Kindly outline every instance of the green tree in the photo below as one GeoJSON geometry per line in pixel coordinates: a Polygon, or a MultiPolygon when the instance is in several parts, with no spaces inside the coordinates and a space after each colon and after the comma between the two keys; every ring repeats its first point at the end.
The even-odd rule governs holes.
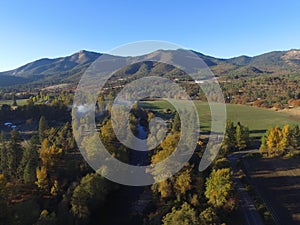
{"type": "Polygon", "coordinates": [[[181,124],[180,117],[178,113],[179,112],[176,112],[172,126],[172,131],[175,132],[179,132],[180,130],[181,124]]]}
{"type": "Polygon", "coordinates": [[[205,195],[208,200],[208,203],[215,207],[222,207],[228,200],[231,197],[233,189],[234,184],[233,183],[233,174],[230,168],[222,168],[224,169],[213,170],[208,179],[207,177],[206,184],[206,188],[205,195]]]}
{"type": "Polygon", "coordinates": [[[300,145],[300,130],[298,125],[296,125],[292,127],[291,130],[291,144],[294,149],[297,149],[300,145]]]}
{"type": "Polygon", "coordinates": [[[46,137],[45,131],[47,130],[48,126],[47,122],[44,116],[41,116],[39,122],[38,132],[40,143],[42,143],[42,142],[46,137]]]}
{"type": "Polygon", "coordinates": [[[81,219],[87,219],[94,209],[95,209],[99,206],[103,205],[105,201],[108,194],[116,188],[116,185],[107,180],[96,173],[92,174],[89,174],[82,178],[79,185],[75,189],[72,196],[71,203],[71,210],[73,214],[77,217],[81,219]]]}
{"type": "Polygon", "coordinates": [[[1,142],[0,149],[0,172],[4,174],[6,176],[8,175],[8,171],[7,156],[7,146],[6,144],[4,131],[2,131],[0,137],[0,144],[1,142]]]}
{"type": "Polygon", "coordinates": [[[177,209],[174,207],[173,206],[172,211],[165,216],[163,217],[162,224],[165,225],[199,225],[199,221],[197,217],[196,212],[187,202],[183,203],[179,209],[177,209]]]}
{"type": "Polygon", "coordinates": [[[4,175],[2,174],[0,174],[0,210],[0,224],[3,225],[9,224],[7,220],[8,220],[8,207],[5,201],[5,200],[7,193],[7,186],[6,188],[7,181],[4,175]]]}
{"type": "Polygon", "coordinates": [[[241,150],[245,149],[247,147],[249,139],[249,131],[248,127],[244,126],[239,123],[238,123],[236,127],[236,144],[238,149],[241,150]]]}
{"type": "Polygon", "coordinates": [[[10,178],[15,178],[17,174],[17,169],[22,157],[23,151],[23,150],[20,144],[20,137],[18,132],[15,129],[11,131],[11,138],[8,144],[7,153],[7,165],[8,173],[10,178]]]}
{"type": "Polygon", "coordinates": [[[17,106],[17,103],[15,93],[12,94],[12,99],[13,101],[12,106],[17,106]]]}
{"type": "Polygon", "coordinates": [[[268,135],[270,130],[268,130],[265,135],[262,136],[261,140],[261,144],[259,149],[260,153],[264,155],[264,154],[268,154],[268,150],[267,141],[268,135]]]}
{"type": "Polygon", "coordinates": [[[223,150],[227,153],[233,151],[235,149],[236,143],[236,128],[234,126],[233,122],[229,121],[227,121],[227,124],[224,139],[222,145],[223,150]]]}
{"type": "Polygon", "coordinates": [[[231,166],[231,164],[229,160],[224,157],[223,158],[217,159],[213,166],[213,169],[217,170],[219,169],[226,168],[230,168],[231,166]]]}
{"type": "Polygon", "coordinates": [[[23,179],[24,183],[28,184],[32,184],[35,182],[36,178],[36,170],[38,163],[38,155],[36,145],[34,144],[34,140],[29,141],[31,142],[26,143],[25,150],[24,148],[22,159],[18,168],[18,172],[19,178],[23,179]]]}

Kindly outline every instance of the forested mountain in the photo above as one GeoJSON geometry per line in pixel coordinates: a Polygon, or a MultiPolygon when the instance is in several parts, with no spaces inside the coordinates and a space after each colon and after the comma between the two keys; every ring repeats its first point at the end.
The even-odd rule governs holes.
{"type": "MultiPolygon", "coordinates": [[[[23,84],[48,85],[62,83],[73,83],[78,81],[81,76],[91,63],[103,54],[82,50],[69,56],[52,59],[45,58],[30,63],[13,70],[2,72],[0,74],[0,86],[4,87],[23,84]]],[[[300,74],[300,50],[290,50],[288,51],[275,51],[252,57],[247,56],[243,56],[227,59],[222,59],[209,56],[193,51],[198,56],[209,66],[216,76],[225,76],[240,77],[259,76],[264,74],[283,75],[289,74],[294,75],[300,74]]],[[[145,65],[141,64],[133,69],[126,69],[127,74],[131,75],[140,69],[141,66],[145,67],[145,65]]],[[[156,68],[157,72],[164,73],[166,68],[162,67],[156,68]]]]}

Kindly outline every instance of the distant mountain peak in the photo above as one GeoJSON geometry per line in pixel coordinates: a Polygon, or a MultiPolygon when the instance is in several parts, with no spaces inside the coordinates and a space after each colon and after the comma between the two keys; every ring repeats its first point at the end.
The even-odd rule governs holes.
{"type": "MultiPolygon", "coordinates": [[[[11,85],[22,84],[28,82],[38,82],[42,84],[49,82],[53,83],[66,82],[74,82],[79,79],[86,69],[102,54],[96,52],[84,50],[81,50],[69,56],[49,59],[50,58],[43,58],[32,62],[13,70],[0,73],[0,86],[8,86],[9,82],[11,85]],[[3,82],[5,78],[7,82],[3,82]]],[[[252,57],[244,55],[237,57],[226,59],[217,58],[191,50],[196,55],[202,59],[211,69],[217,76],[235,76],[235,75],[244,77],[249,76],[258,76],[266,74],[275,74],[277,75],[295,73],[300,73],[300,49],[292,49],[287,51],[274,51],[252,57]]],[[[160,58],[169,59],[176,58],[182,49],[172,50],[160,50],[147,54],[149,59],[157,57],[160,58]]]]}
{"type": "Polygon", "coordinates": [[[300,50],[294,49],[287,51],[281,58],[288,64],[291,66],[300,66],[300,50]]]}

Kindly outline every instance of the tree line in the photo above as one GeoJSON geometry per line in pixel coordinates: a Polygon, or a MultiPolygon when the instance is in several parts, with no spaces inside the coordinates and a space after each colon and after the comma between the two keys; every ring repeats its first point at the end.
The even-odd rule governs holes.
{"type": "Polygon", "coordinates": [[[260,150],[261,154],[266,155],[264,156],[271,157],[280,156],[288,154],[293,155],[293,150],[299,149],[300,145],[300,133],[299,126],[297,125],[292,126],[288,125],[284,125],[282,129],[278,127],[273,127],[267,130],[267,131],[263,136],[261,142],[260,150]]]}

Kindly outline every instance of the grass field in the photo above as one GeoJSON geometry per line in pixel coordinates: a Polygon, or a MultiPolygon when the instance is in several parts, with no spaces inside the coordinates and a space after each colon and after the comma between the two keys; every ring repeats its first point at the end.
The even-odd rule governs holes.
{"type": "MultiPolygon", "coordinates": [[[[249,127],[251,133],[251,137],[261,137],[265,132],[269,128],[273,126],[282,126],[286,124],[300,124],[300,116],[290,115],[292,114],[282,112],[278,112],[271,110],[265,109],[242,105],[226,104],[227,115],[227,119],[228,119],[234,122],[238,122],[249,127]]],[[[197,108],[200,122],[200,126],[201,130],[206,131],[210,129],[210,124],[211,118],[209,106],[207,102],[194,101],[197,108]]],[[[174,108],[169,102],[165,101],[145,101],[140,103],[142,107],[150,109],[157,112],[164,117],[163,110],[168,108],[174,111],[174,108]]]]}
{"type": "MultiPolygon", "coordinates": [[[[22,106],[26,104],[27,103],[27,99],[17,99],[19,100],[15,100],[17,101],[17,105],[22,106]]],[[[0,100],[0,105],[6,104],[11,105],[12,105],[13,101],[11,100],[0,100]]]]}

